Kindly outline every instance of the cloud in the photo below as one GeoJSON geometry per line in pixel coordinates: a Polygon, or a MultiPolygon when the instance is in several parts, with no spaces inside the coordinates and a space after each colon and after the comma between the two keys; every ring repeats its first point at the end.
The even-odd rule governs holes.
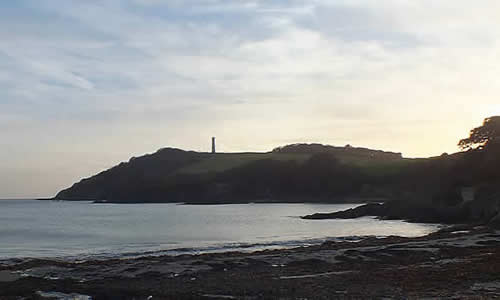
{"type": "Polygon", "coordinates": [[[44,196],[129,157],[167,146],[207,151],[207,137],[217,135],[221,148],[227,151],[267,150],[286,142],[312,141],[335,144],[353,144],[403,152],[406,156],[428,156],[456,150],[455,142],[497,107],[500,83],[497,59],[500,48],[499,4],[494,1],[415,1],[375,0],[249,1],[202,0],[182,1],[133,0],[46,1],[20,0],[0,4],[0,151],[0,155],[13,157],[2,161],[0,178],[16,173],[15,179],[0,182],[1,196],[44,196]],[[43,168],[52,180],[32,180],[43,168]]]}

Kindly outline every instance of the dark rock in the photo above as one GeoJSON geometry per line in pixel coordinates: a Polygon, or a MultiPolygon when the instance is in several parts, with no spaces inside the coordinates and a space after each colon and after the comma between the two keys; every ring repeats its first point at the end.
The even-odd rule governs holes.
{"type": "Polygon", "coordinates": [[[440,190],[435,195],[434,193],[433,199],[432,199],[434,203],[447,206],[455,206],[463,202],[463,198],[461,190],[461,188],[457,187],[451,187],[440,190]]]}
{"type": "Polygon", "coordinates": [[[301,217],[303,219],[345,219],[356,218],[366,216],[380,216],[383,214],[384,208],[383,204],[375,203],[371,203],[363,205],[354,208],[342,211],[331,213],[318,213],[301,217]]]}
{"type": "Polygon", "coordinates": [[[500,229],[500,213],[495,216],[488,222],[488,226],[495,229],[500,229]]]}
{"type": "Polygon", "coordinates": [[[376,216],[382,219],[397,220],[404,220],[412,222],[427,223],[445,223],[449,224],[466,222],[467,216],[464,210],[461,206],[450,207],[446,206],[437,206],[419,202],[393,201],[382,204],[373,203],[342,211],[331,213],[320,213],[304,216],[303,219],[345,219],[356,218],[366,216],[376,216]]]}
{"type": "Polygon", "coordinates": [[[499,211],[500,195],[500,186],[496,184],[489,184],[487,185],[483,185],[477,188],[474,195],[474,199],[468,203],[471,215],[471,218],[482,220],[488,220],[496,216],[499,211]]]}

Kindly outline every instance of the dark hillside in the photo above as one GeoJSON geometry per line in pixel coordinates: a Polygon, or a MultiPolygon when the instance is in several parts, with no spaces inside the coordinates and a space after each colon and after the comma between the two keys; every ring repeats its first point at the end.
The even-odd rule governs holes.
{"type": "MultiPolygon", "coordinates": [[[[360,196],[362,189],[368,197],[372,196],[371,183],[375,183],[370,172],[381,176],[400,174],[409,163],[398,154],[360,148],[316,145],[293,145],[282,147],[269,153],[198,153],[169,148],[162,149],[153,154],[138,157],[79,182],[57,194],[56,199],[73,200],[93,200],[119,202],[180,202],[215,203],[265,201],[315,201],[342,202],[347,196],[360,196]]],[[[381,196],[386,196],[388,192],[383,192],[381,196]]]]}
{"type": "Polygon", "coordinates": [[[365,216],[376,216],[387,219],[402,219],[419,222],[444,223],[464,223],[487,224],[496,228],[500,228],[500,146],[491,144],[487,146],[452,155],[446,155],[417,163],[406,169],[397,176],[384,176],[372,181],[373,186],[380,188],[384,187],[391,192],[390,200],[379,206],[363,206],[358,209],[330,214],[318,214],[304,217],[313,219],[332,218],[345,218],[365,216]]]}
{"type": "Polygon", "coordinates": [[[195,163],[202,159],[202,155],[195,152],[171,148],[163,148],[152,154],[142,156],[137,158],[133,157],[128,162],[124,162],[110,169],[89,178],[84,179],[67,189],[61,191],[56,195],[55,199],[74,200],[96,200],[127,199],[132,195],[136,195],[146,193],[145,195],[151,194],[153,190],[162,189],[169,178],[175,171],[190,164],[195,163]]]}
{"type": "Polygon", "coordinates": [[[406,159],[399,153],[347,146],[339,147],[317,144],[296,144],[279,147],[268,153],[201,153],[169,148],[161,149],[155,153],[135,158],[77,183],[57,194],[56,199],[71,200],[92,200],[123,203],[136,202],[184,202],[204,204],[213,203],[276,202],[319,202],[341,203],[357,199],[356,201],[388,200],[385,215],[390,218],[408,218],[429,221],[447,218],[454,221],[469,215],[494,214],[499,205],[495,201],[500,180],[500,145],[491,142],[484,146],[464,152],[425,159],[406,159]],[[479,208],[475,202],[466,203],[462,193],[466,190],[473,197],[483,199],[479,208]],[[423,211],[429,212],[422,219],[423,211]]]}

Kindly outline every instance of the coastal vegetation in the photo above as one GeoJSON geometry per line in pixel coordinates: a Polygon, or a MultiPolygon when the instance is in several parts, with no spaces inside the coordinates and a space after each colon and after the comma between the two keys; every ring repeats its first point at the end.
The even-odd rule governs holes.
{"type": "Polygon", "coordinates": [[[482,126],[471,130],[469,138],[460,140],[459,146],[468,151],[449,155],[444,155],[431,159],[409,168],[399,176],[398,192],[393,194],[390,200],[382,204],[374,204],[366,205],[347,211],[329,214],[316,214],[303,217],[309,219],[340,218],[350,218],[364,216],[376,216],[387,219],[403,219],[419,222],[454,223],[466,223],[487,224],[492,227],[500,228],[500,117],[486,118],[482,126]]]}

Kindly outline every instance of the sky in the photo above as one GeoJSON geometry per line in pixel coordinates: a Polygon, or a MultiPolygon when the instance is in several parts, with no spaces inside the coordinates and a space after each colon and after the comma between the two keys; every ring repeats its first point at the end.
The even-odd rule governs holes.
{"type": "Polygon", "coordinates": [[[153,152],[162,147],[172,147],[200,151],[210,151],[210,138],[216,135],[219,152],[268,151],[278,146],[298,142],[315,142],[341,146],[346,144],[400,152],[406,157],[425,157],[458,151],[457,142],[487,117],[500,114],[500,2],[496,0],[307,0],[164,0],[18,0],[0,2],[0,198],[52,197],[57,191],[131,157],[153,152]]]}

